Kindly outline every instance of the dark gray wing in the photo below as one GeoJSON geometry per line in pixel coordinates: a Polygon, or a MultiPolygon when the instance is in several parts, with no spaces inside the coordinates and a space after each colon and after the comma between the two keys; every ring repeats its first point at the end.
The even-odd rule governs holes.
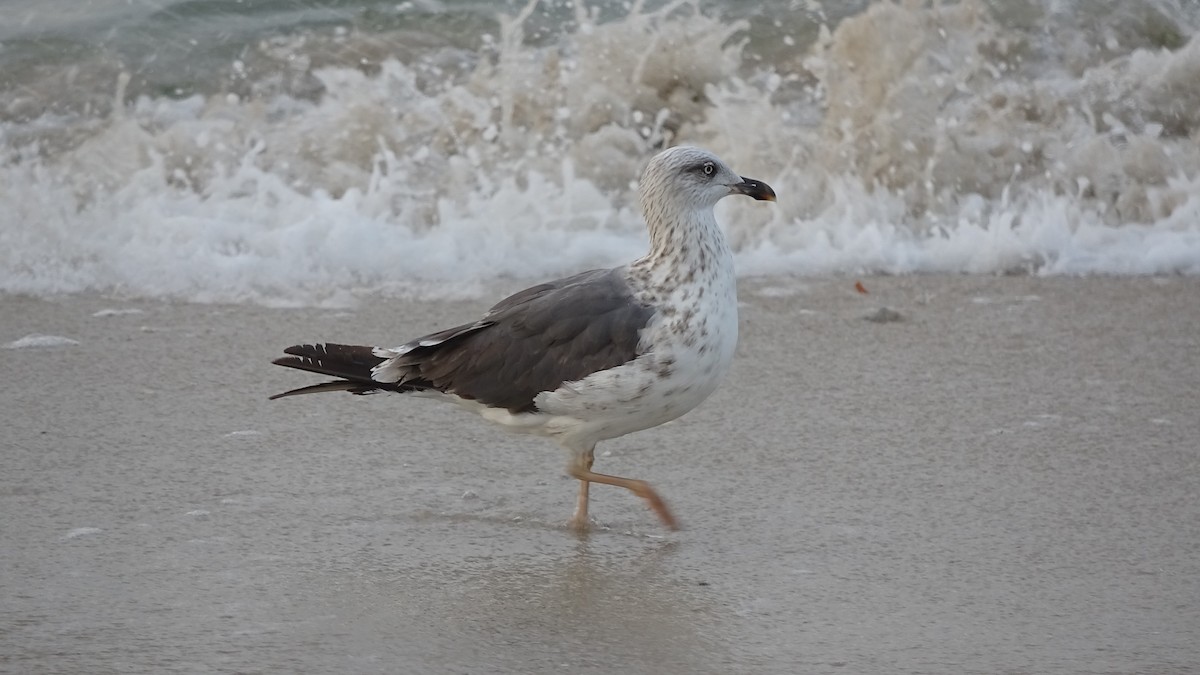
{"type": "Polygon", "coordinates": [[[515,412],[534,411],[536,394],[557,389],[563,382],[579,380],[592,373],[622,365],[639,356],[640,332],[655,314],[652,307],[637,302],[618,270],[595,270],[525,289],[497,303],[480,321],[435,333],[409,343],[418,345],[398,358],[396,364],[406,370],[402,383],[442,391],[515,412]]]}

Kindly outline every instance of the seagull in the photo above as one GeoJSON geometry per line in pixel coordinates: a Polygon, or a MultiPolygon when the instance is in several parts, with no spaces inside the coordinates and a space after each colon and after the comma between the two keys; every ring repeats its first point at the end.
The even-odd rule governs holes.
{"type": "Polygon", "coordinates": [[[738,334],[736,284],[732,253],[714,216],[714,205],[728,195],[744,195],[758,200],[775,201],[775,192],[764,182],[739,176],[714,154],[696,147],[680,146],[661,151],[648,162],[639,185],[639,199],[651,240],[649,253],[621,267],[588,271],[530,287],[501,300],[478,320],[429,334],[393,348],[325,343],[289,346],[273,363],[339,379],[275,394],[271,399],[336,390],[362,395],[382,391],[415,394],[453,402],[510,431],[552,438],[568,451],[567,473],[580,481],[575,511],[568,524],[581,532],[589,527],[588,503],[590,483],[620,486],[643,498],[667,528],[677,530],[677,521],[657,492],[647,482],[592,471],[596,443],[663,424],[691,411],[714,391],[731,365],[738,334]]]}

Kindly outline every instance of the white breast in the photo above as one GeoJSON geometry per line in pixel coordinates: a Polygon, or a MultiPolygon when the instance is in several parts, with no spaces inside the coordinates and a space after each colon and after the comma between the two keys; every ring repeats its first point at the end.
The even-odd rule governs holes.
{"type": "Polygon", "coordinates": [[[587,445],[656,426],[679,417],[699,405],[715,390],[729,368],[736,346],[738,329],[736,287],[731,260],[721,260],[691,282],[677,287],[666,297],[653,298],[656,305],[671,308],[661,312],[643,332],[642,341],[649,351],[628,364],[596,373],[576,382],[566,383],[557,390],[540,394],[535,401],[541,413],[553,416],[539,432],[587,445]]]}

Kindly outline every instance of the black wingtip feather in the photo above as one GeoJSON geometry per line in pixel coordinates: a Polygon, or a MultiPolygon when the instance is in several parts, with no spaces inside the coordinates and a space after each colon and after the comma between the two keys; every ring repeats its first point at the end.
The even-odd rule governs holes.
{"type": "Polygon", "coordinates": [[[302,387],[270,396],[268,401],[291,396],[332,391],[345,391],[355,394],[370,394],[380,390],[380,388],[346,380],[336,380],[328,382],[302,387]]]}
{"type": "Polygon", "coordinates": [[[365,346],[334,344],[303,344],[288,347],[283,352],[289,355],[272,360],[273,364],[340,378],[341,380],[301,388],[272,396],[271,400],[292,395],[330,391],[347,391],[360,394],[387,387],[372,380],[372,369],[386,359],[374,355],[374,347],[365,346]]]}

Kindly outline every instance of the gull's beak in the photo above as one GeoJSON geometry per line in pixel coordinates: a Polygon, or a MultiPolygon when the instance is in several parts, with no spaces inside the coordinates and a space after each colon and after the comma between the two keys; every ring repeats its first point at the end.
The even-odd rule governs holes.
{"type": "Polygon", "coordinates": [[[757,200],[776,201],[776,195],[772,188],[764,182],[758,180],[742,177],[742,182],[731,186],[731,193],[745,195],[757,200]]]}

